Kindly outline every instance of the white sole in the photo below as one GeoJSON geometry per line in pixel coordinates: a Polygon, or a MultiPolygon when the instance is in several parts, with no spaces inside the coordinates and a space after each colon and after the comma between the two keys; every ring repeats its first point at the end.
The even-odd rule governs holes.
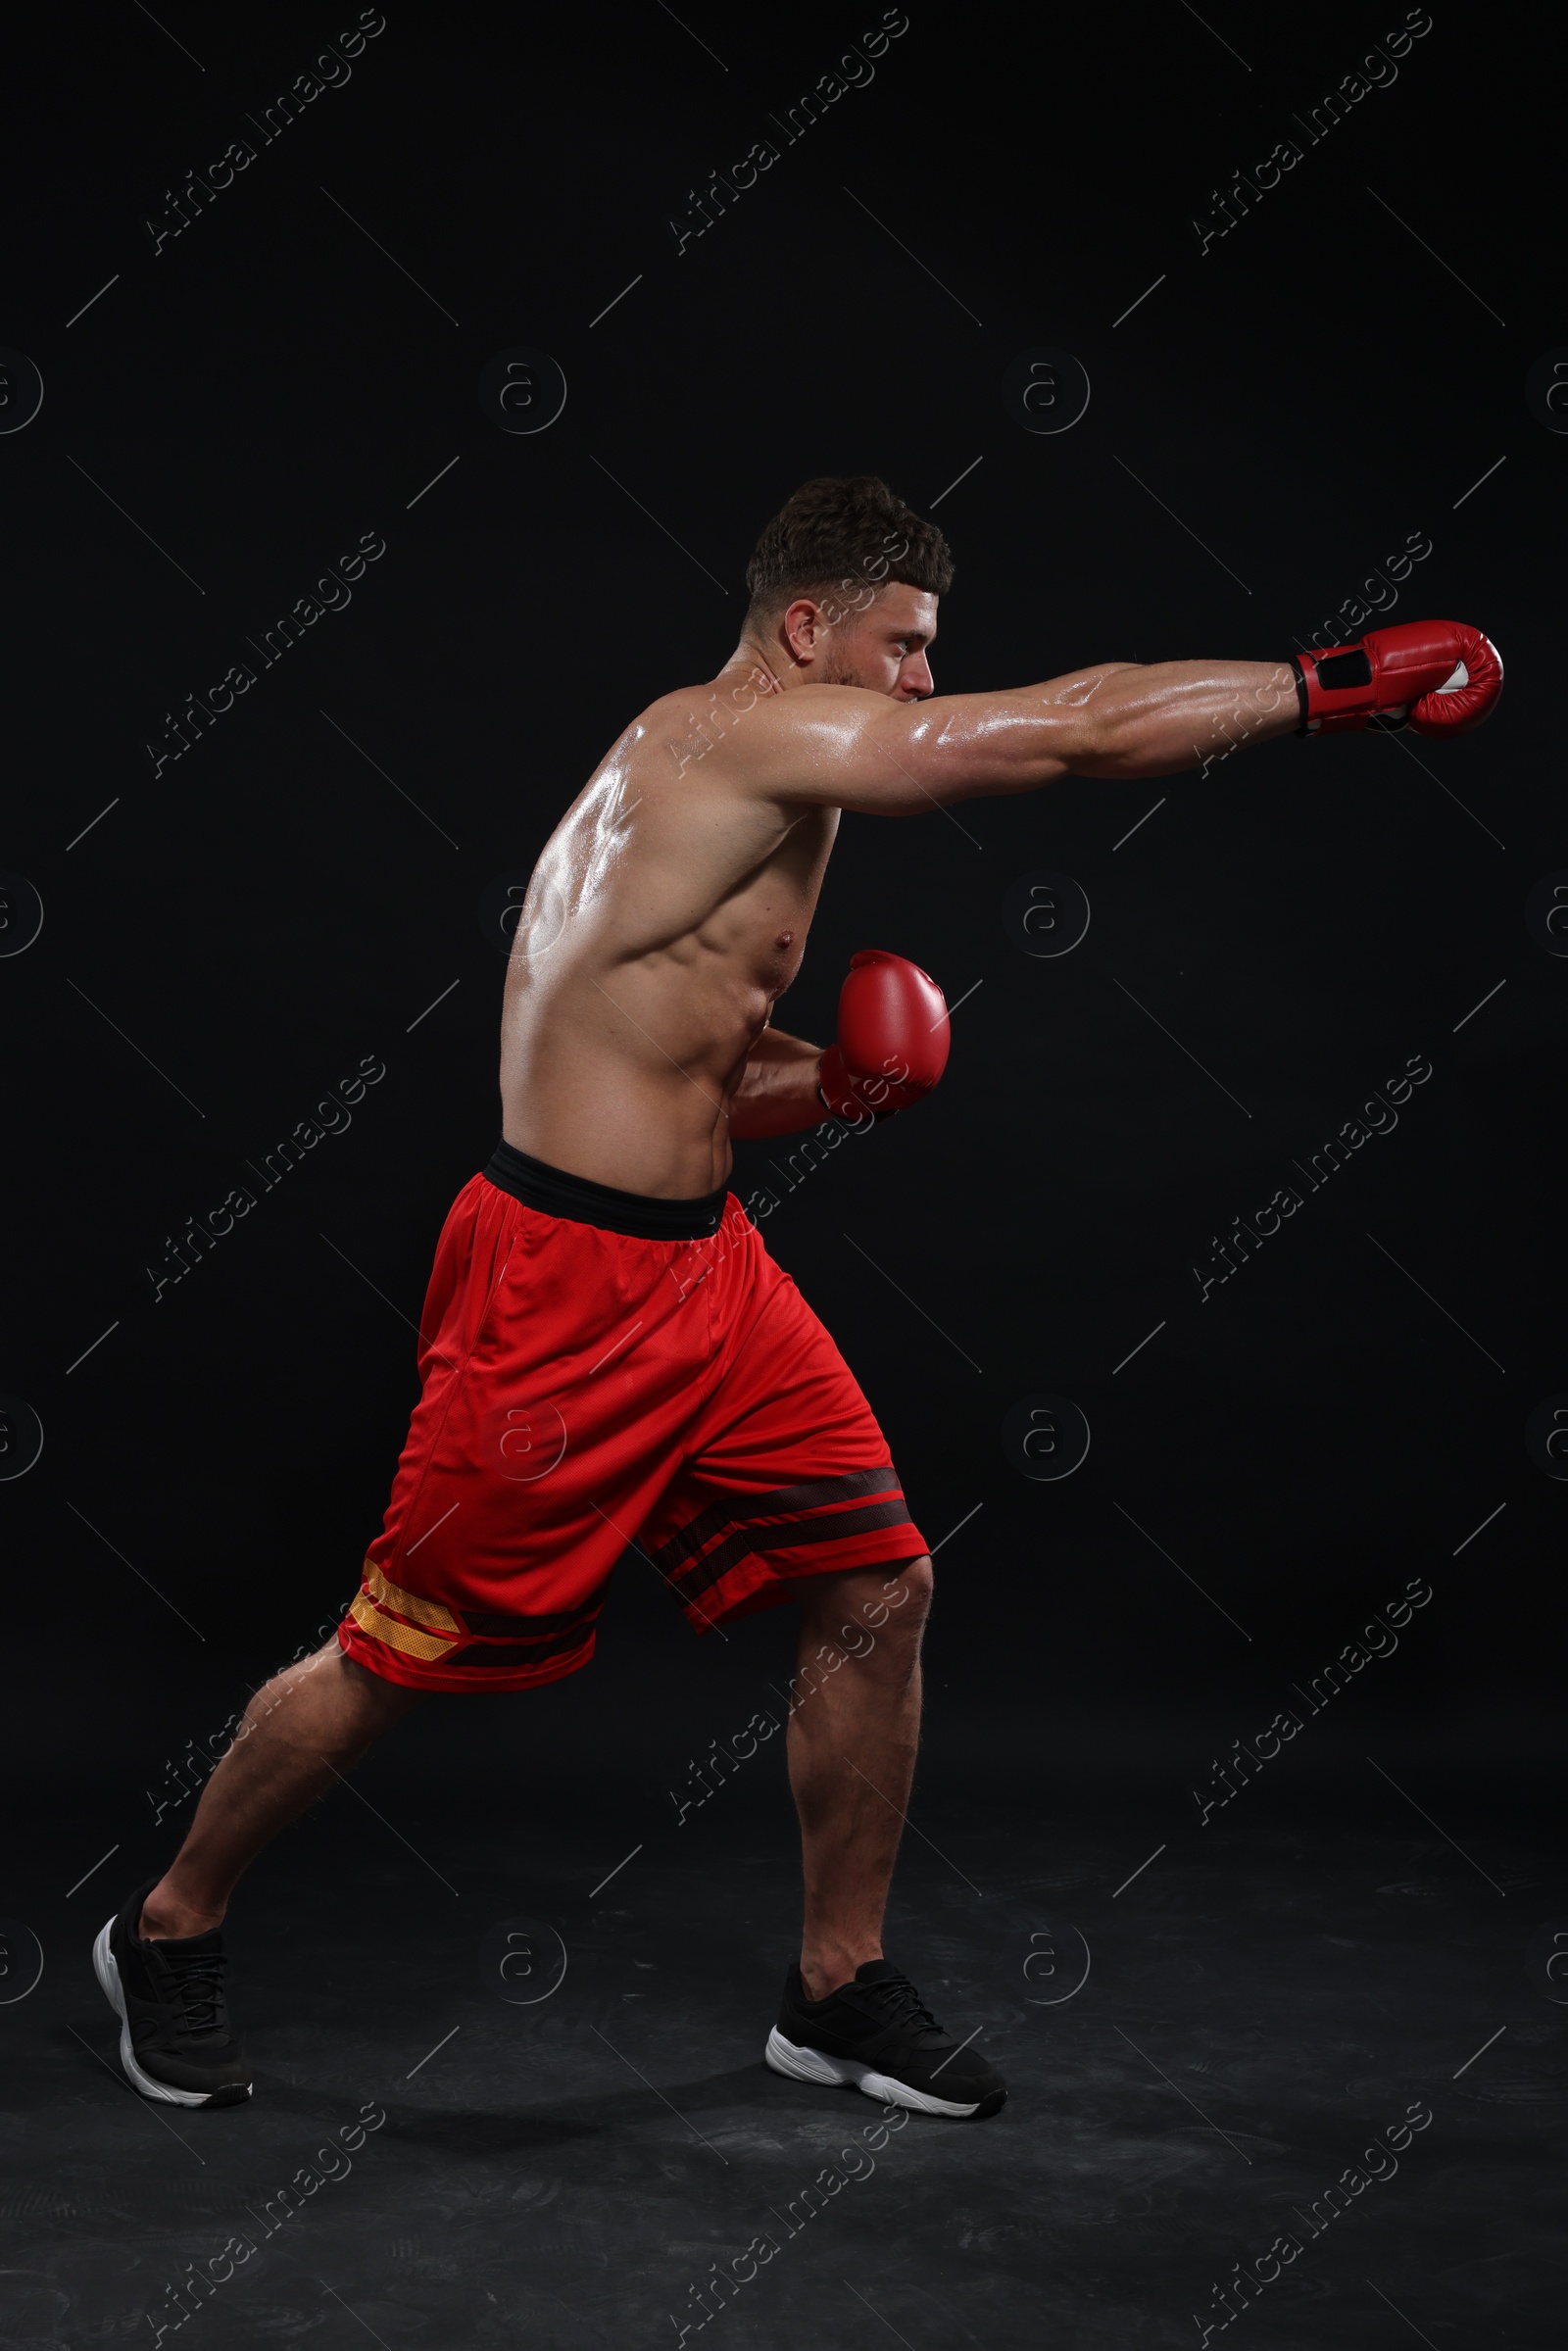
{"type": "Polygon", "coordinates": [[[770,2069],[787,2078],[824,2086],[852,2085],[879,2102],[942,2117],[961,2119],[975,2115],[979,2101],[957,2102],[944,2100],[874,2070],[788,2040],[775,2026],[770,2032],[763,2056],[770,2069]]]}
{"type": "MultiPolygon", "coordinates": [[[[120,2059],[127,2079],[143,2095],[155,2100],[195,2108],[212,2103],[212,2093],[184,2090],[156,2080],[144,2072],[136,2062],[118,1971],[111,1949],[111,1933],[115,1922],[112,1918],[101,1930],[93,1945],[93,1967],[102,1991],[121,2020],[120,2059]]],[[[251,2084],[245,2084],[244,2096],[251,2095],[251,2084]]]]}

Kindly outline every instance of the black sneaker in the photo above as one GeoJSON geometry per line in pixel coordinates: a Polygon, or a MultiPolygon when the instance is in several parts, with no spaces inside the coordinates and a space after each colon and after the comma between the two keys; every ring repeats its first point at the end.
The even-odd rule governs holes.
{"type": "Polygon", "coordinates": [[[773,2071],[792,2079],[821,2084],[853,2084],[877,2101],[952,2118],[989,2117],[1000,2110],[1007,2096],[1002,2077],[966,2043],[956,2043],[935,2021],[907,1977],[891,1961],[880,1959],[861,1964],[854,1980],[818,2002],[807,1998],[798,1965],[789,1968],[778,2024],[769,2033],[764,2060],[773,2071]]]}
{"type": "Polygon", "coordinates": [[[251,2072],[242,2047],[230,2031],[222,1984],[226,1963],[220,1931],[215,1930],[188,1938],[144,1940],[137,1935],[142,1905],[157,1880],[146,1883],[102,1929],[93,1946],[93,1964],[100,1986],[122,2020],[121,2062],[129,2082],[147,2097],[189,2107],[221,2106],[240,2102],[251,2096],[251,2072]]]}

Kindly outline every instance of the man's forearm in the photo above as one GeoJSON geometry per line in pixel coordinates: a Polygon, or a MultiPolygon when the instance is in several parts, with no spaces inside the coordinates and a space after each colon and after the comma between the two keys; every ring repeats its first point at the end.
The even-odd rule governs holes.
{"type": "MultiPolygon", "coordinates": [[[[1300,725],[1301,703],[1294,669],[1288,661],[1192,661],[1145,664],[1103,662],[1031,687],[947,697],[858,713],[862,730],[856,774],[836,785],[840,806],[892,814],[917,813],[934,804],[1032,792],[1068,774],[1125,781],[1205,769],[1240,747],[1293,731],[1300,725]]],[[[831,769],[823,759],[824,790],[831,769]]]]}
{"type": "Polygon", "coordinates": [[[1247,742],[1258,742],[1295,731],[1301,721],[1295,672],[1288,662],[1176,661],[1109,669],[1074,713],[1079,739],[1064,755],[1072,772],[1106,778],[1155,777],[1205,766],[1247,742]]]}
{"type": "Polygon", "coordinates": [[[818,1090],[822,1049],[768,1027],[751,1050],[740,1084],[729,1102],[729,1129],[732,1140],[753,1140],[799,1132],[819,1123],[826,1115],[818,1090]]]}

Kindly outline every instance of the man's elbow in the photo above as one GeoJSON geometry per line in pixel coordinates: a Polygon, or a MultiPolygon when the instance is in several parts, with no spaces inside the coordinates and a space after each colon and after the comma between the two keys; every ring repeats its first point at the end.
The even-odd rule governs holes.
{"type": "Polygon", "coordinates": [[[1102,663],[1075,680],[1054,709],[1059,725],[1052,748],[1062,771],[1098,775],[1135,772],[1143,746],[1143,712],[1126,694],[1126,677],[1145,664],[1118,661],[1102,663]],[[1123,681],[1114,698],[1102,699],[1102,691],[1112,676],[1123,681]]]}
{"type": "Polygon", "coordinates": [[[1147,712],[1134,710],[1100,713],[1084,731],[1083,742],[1066,762],[1073,771],[1105,780],[1137,780],[1181,772],[1200,764],[1202,754],[1198,744],[1177,746],[1170,740],[1170,729],[1152,727],[1147,712]]]}

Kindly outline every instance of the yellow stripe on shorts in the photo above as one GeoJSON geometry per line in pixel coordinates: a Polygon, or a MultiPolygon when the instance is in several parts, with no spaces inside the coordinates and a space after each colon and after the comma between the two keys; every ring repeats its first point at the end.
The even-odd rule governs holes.
{"type": "Polygon", "coordinates": [[[426,1661],[442,1658],[465,1634],[451,1610],[413,1593],[391,1582],[370,1560],[365,1562],[365,1586],[349,1612],[353,1621],[367,1634],[402,1653],[426,1661]],[[388,1610],[415,1620],[413,1625],[401,1623],[388,1610]]]}

